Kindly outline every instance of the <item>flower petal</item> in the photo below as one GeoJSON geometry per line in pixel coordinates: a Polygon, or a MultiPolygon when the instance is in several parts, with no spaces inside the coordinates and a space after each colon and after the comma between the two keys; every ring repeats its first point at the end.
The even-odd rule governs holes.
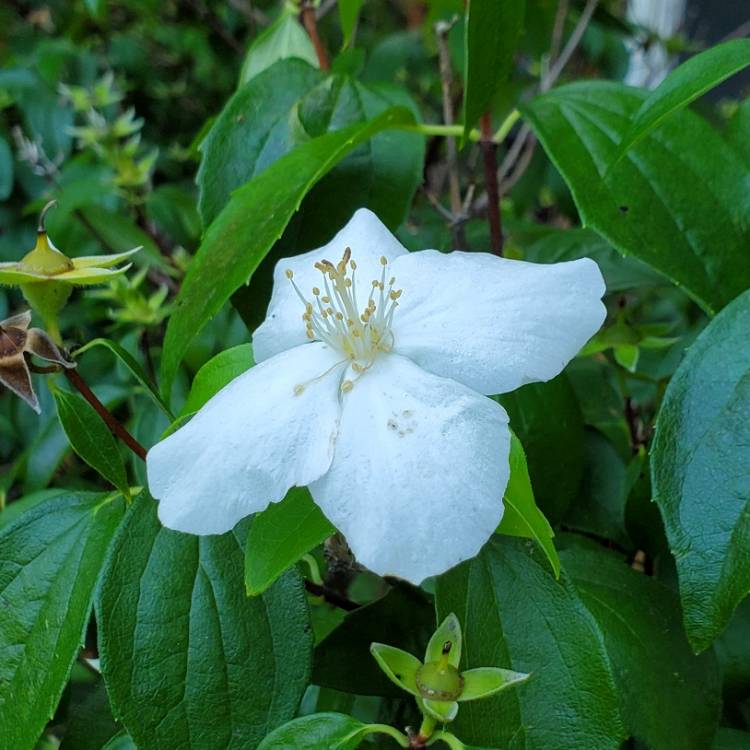
{"type": "Polygon", "coordinates": [[[381,355],[345,396],[334,460],[328,473],[309,487],[322,511],[345,536],[359,562],[381,575],[393,574],[418,583],[476,554],[498,525],[503,513],[502,499],[509,472],[508,461],[510,438],[505,411],[496,403],[453,381],[432,375],[399,355],[381,355]]]}
{"type": "Polygon", "coordinates": [[[444,254],[430,249],[397,258],[392,267],[397,287],[404,290],[393,322],[394,350],[412,359],[430,372],[455,379],[482,393],[489,394],[504,393],[529,382],[549,380],[558,374],[602,324],[607,312],[600,300],[606,288],[597,264],[589,259],[553,264],[537,264],[504,259],[485,253],[456,252],[444,254]]]}
{"type": "Polygon", "coordinates": [[[371,653],[381,669],[388,677],[393,682],[399,687],[415,696],[419,696],[416,680],[416,674],[422,664],[415,656],[398,648],[378,643],[372,643],[370,649],[371,653]]]}
{"type": "Polygon", "coordinates": [[[465,671],[461,675],[464,681],[462,695],[457,699],[462,702],[480,699],[490,696],[505,689],[528,680],[531,675],[494,667],[482,667],[465,671]]]}
{"type": "Polygon", "coordinates": [[[242,518],[282,499],[292,486],[304,486],[321,476],[330,466],[340,411],[339,387],[342,364],[337,367],[337,354],[322,344],[314,343],[295,348],[254,367],[234,380],[209,401],[188,424],[150,450],[147,458],[148,482],[152,495],[159,499],[159,516],[166,527],[195,534],[216,534],[228,531],[242,518]],[[297,395],[294,387],[304,383],[304,389],[297,395]]]}
{"type": "Polygon", "coordinates": [[[143,246],[139,246],[124,252],[106,255],[82,256],[71,259],[75,269],[79,269],[96,267],[101,268],[109,268],[118,264],[141,250],[143,246]]]}
{"type": "Polygon", "coordinates": [[[314,267],[315,262],[326,259],[334,263],[340,261],[346,247],[350,247],[357,266],[355,275],[357,294],[363,305],[367,300],[374,279],[380,279],[382,270],[380,259],[383,255],[390,261],[407,252],[375,214],[363,208],[356,211],[350,220],[327,245],[294,257],[280,260],[275,266],[273,292],[266,319],[253,335],[254,355],[259,362],[281,351],[306,342],[305,326],[301,318],[305,309],[286,274],[287,269],[293,271],[293,280],[306,298],[312,299],[311,289],[316,286],[323,288],[321,272],[314,267]]]}

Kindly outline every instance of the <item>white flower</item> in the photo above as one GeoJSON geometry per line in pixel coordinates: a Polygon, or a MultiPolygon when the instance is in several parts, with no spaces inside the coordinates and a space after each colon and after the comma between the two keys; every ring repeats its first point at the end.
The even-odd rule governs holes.
{"type": "Polygon", "coordinates": [[[184,427],[152,449],[147,458],[151,494],[160,499],[159,516],[167,527],[197,535],[228,532],[240,519],[282,499],[292,486],[306,486],[327,517],[346,537],[359,562],[378,573],[395,575],[418,582],[475,555],[496,528],[503,514],[502,498],[508,477],[509,432],[507,415],[499,404],[481,394],[505,393],[526,383],[552,379],[599,328],[605,316],[603,279],[596,264],[589,259],[546,265],[507,260],[483,253],[407,252],[371,211],[361,209],[327,246],[278,263],[268,317],[253,336],[256,365],[224,388],[184,427]]]}

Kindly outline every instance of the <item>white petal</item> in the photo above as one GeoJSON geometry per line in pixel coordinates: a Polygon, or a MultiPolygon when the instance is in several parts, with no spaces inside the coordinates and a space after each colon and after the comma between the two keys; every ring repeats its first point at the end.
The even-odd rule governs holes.
{"type": "Polygon", "coordinates": [[[281,351],[306,342],[305,325],[301,319],[304,312],[304,307],[286,274],[287,269],[292,269],[294,281],[306,298],[312,300],[312,288],[316,286],[322,289],[322,275],[313,265],[324,258],[336,264],[341,259],[346,247],[350,247],[357,266],[355,277],[357,284],[357,294],[363,305],[367,301],[373,279],[380,279],[382,268],[379,260],[383,255],[390,261],[407,252],[374,213],[364,208],[356,211],[345,227],[325,246],[294,257],[280,260],[275,267],[273,292],[266,319],[253,335],[253,350],[256,361],[261,361],[281,351]]]}
{"type": "Polygon", "coordinates": [[[392,267],[397,287],[404,290],[393,320],[394,350],[410,358],[431,372],[455,379],[484,394],[505,393],[529,382],[549,380],[558,374],[602,324],[606,314],[601,298],[605,290],[604,281],[596,263],[589,259],[553,264],[537,264],[498,258],[486,253],[453,252],[446,254],[428,249],[398,258],[392,267]]]}
{"type": "Polygon", "coordinates": [[[502,497],[509,474],[509,435],[506,412],[495,402],[454,381],[432,375],[405,358],[395,355],[382,355],[345,396],[334,460],[328,473],[309,487],[314,499],[334,525],[344,533],[359,563],[382,575],[396,575],[417,583],[475,555],[499,524],[503,511],[502,497]]]}
{"type": "Polygon", "coordinates": [[[234,380],[209,401],[188,424],[150,450],[147,457],[148,481],[152,495],[159,499],[159,516],[166,527],[195,534],[215,534],[227,532],[242,518],[282,499],[291,486],[305,486],[325,473],[331,462],[340,412],[340,377],[344,364],[335,366],[338,356],[323,344],[311,343],[292,349],[254,367],[234,380]],[[295,395],[294,386],[309,381],[300,395],[295,395]]]}

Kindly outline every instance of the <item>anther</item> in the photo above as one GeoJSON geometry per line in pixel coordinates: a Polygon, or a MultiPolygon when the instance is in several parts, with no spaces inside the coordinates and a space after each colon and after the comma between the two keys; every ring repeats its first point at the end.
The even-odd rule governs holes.
{"type": "Polygon", "coordinates": [[[385,256],[381,256],[380,258],[380,262],[382,266],[386,266],[388,265],[388,261],[386,257],[385,256]]]}
{"type": "Polygon", "coordinates": [[[304,392],[305,388],[305,386],[301,384],[298,384],[294,386],[294,394],[295,396],[299,396],[304,392]]]}
{"type": "Polygon", "coordinates": [[[293,280],[293,274],[294,276],[292,269],[286,269],[285,274],[287,279],[291,280],[292,278],[293,280]]]}
{"type": "Polygon", "coordinates": [[[343,393],[347,393],[351,391],[354,385],[352,381],[350,380],[344,380],[341,385],[341,390],[343,393]]]}

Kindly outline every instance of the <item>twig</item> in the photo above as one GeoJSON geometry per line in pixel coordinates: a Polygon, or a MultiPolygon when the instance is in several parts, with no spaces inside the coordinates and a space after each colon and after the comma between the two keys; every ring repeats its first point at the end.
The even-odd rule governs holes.
{"type": "Polygon", "coordinates": [[[269,25],[270,21],[267,15],[261,10],[253,6],[251,0],[230,0],[230,5],[243,15],[248,23],[253,34],[257,30],[254,28],[258,25],[265,27],[269,25]]]}
{"type": "Polygon", "coordinates": [[[422,192],[431,204],[441,215],[447,221],[452,225],[455,220],[454,214],[442,204],[438,198],[425,186],[419,186],[422,192]]]}
{"type": "Polygon", "coordinates": [[[301,15],[303,24],[313,44],[317,56],[320,69],[327,72],[330,68],[330,64],[327,51],[319,35],[316,20],[316,11],[313,3],[309,0],[304,0],[301,10],[301,15]]]}
{"type": "Polygon", "coordinates": [[[318,8],[316,12],[316,17],[318,21],[323,18],[332,10],[337,6],[339,0],[323,0],[318,8]]]}
{"type": "Polygon", "coordinates": [[[500,208],[500,196],[498,182],[497,145],[493,140],[492,123],[490,113],[485,113],[480,120],[480,128],[483,136],[480,144],[483,156],[486,189],[488,198],[487,215],[490,231],[491,246],[493,253],[499,256],[503,256],[503,247],[504,241],[500,208]]]}
{"type": "Polygon", "coordinates": [[[325,586],[317,584],[309,580],[305,580],[305,587],[308,592],[323,599],[330,604],[346,611],[352,611],[360,607],[356,603],[325,586]]]}
{"type": "Polygon", "coordinates": [[[238,54],[243,56],[245,51],[243,45],[236,39],[232,35],[223,24],[219,18],[208,8],[202,0],[188,0],[189,4],[193,7],[201,20],[207,23],[210,28],[230,47],[238,54]]]}
{"type": "Polygon", "coordinates": [[[521,179],[528,167],[534,154],[537,142],[536,138],[532,133],[526,140],[524,149],[513,168],[512,172],[507,177],[505,176],[500,184],[499,193],[500,198],[507,194],[517,182],[521,179]]]}
{"type": "MultiPolygon", "coordinates": [[[[451,230],[455,247],[465,249],[466,244],[462,216],[462,203],[456,142],[454,137],[446,137],[446,156],[451,210],[453,217],[451,224],[451,230]]],[[[453,80],[449,48],[447,42],[448,34],[458,17],[449,22],[440,22],[435,25],[439,59],[439,71],[441,80],[442,92],[443,119],[445,125],[449,126],[453,125],[455,117],[452,98],[452,92],[453,80]]]]}
{"type": "Polygon", "coordinates": [[[743,38],[750,34],[750,19],[749,19],[743,23],[736,28],[721,39],[719,43],[732,40],[738,38],[743,38]]]}
{"type": "Polygon", "coordinates": [[[571,35],[562,52],[552,65],[547,75],[543,77],[540,86],[540,91],[543,93],[549,90],[557,80],[575,51],[583,36],[594,12],[598,4],[599,0],[588,0],[588,1],[571,35]]]}
{"type": "MultiPolygon", "coordinates": [[[[503,186],[507,190],[518,181],[530,163],[536,146],[536,140],[533,136],[531,128],[525,123],[521,128],[499,168],[498,180],[501,186],[499,192],[501,197],[504,193],[503,186]],[[523,161],[518,164],[522,169],[515,167],[522,157],[523,161]]],[[[560,56],[556,59],[540,82],[539,91],[543,93],[549,90],[558,79],[572,56],[581,40],[598,4],[599,0],[588,0],[584,9],[560,56]]],[[[478,199],[471,212],[476,215],[482,212],[490,197],[485,193],[478,199]]],[[[554,29],[551,45],[551,50],[560,43],[556,41],[554,29]]],[[[558,6],[558,15],[560,15],[560,6],[558,6]]]]}
{"type": "Polygon", "coordinates": [[[549,61],[554,61],[558,57],[562,41],[566,19],[569,7],[569,0],[560,0],[557,9],[552,34],[549,56],[549,61]]]}
{"type": "Polygon", "coordinates": [[[118,438],[138,457],[145,461],[147,451],[127,430],[99,400],[75,369],[65,369],[64,373],[69,381],[81,394],[96,411],[114,435],[118,438]]]}

